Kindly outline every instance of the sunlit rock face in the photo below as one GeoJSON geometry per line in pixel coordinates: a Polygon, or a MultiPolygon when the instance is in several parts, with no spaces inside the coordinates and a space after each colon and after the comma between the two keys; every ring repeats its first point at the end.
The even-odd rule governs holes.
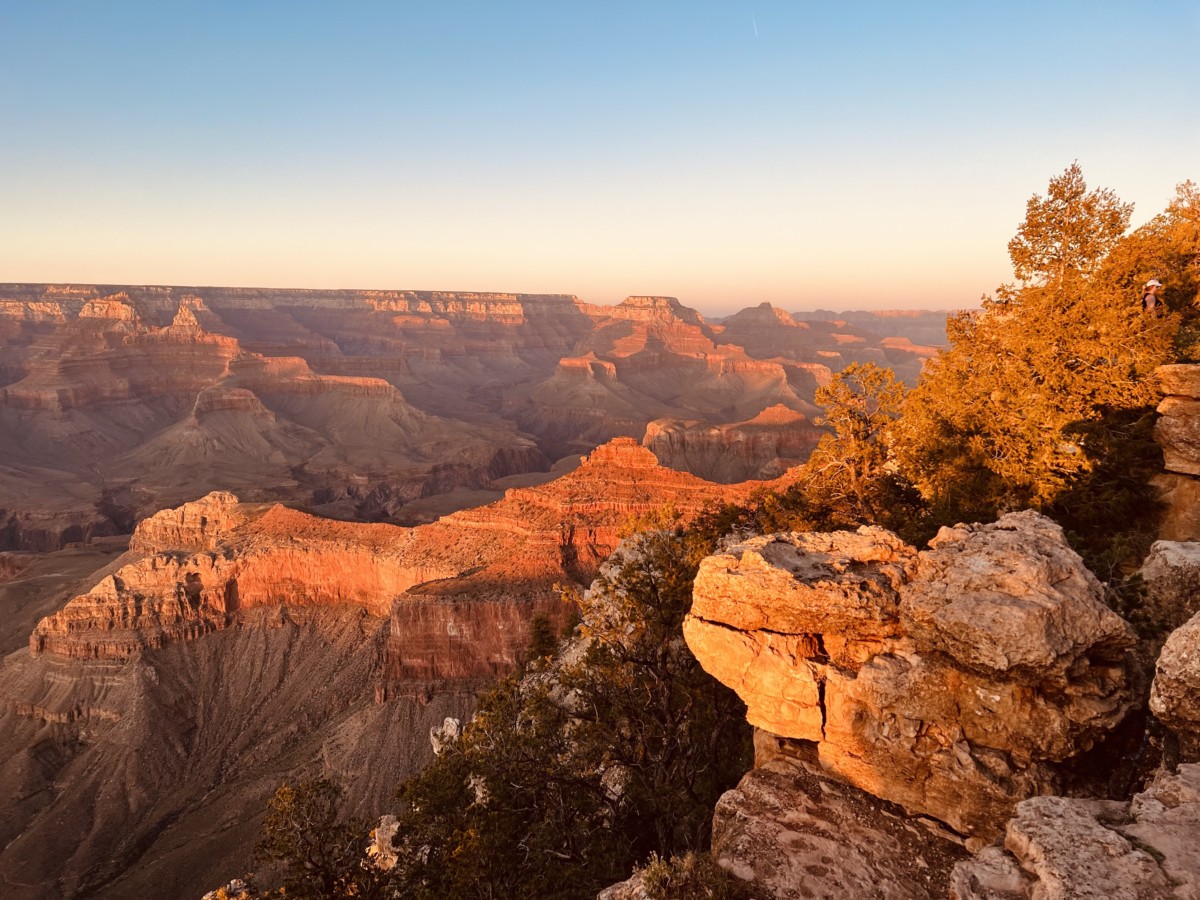
{"type": "Polygon", "coordinates": [[[862,528],[856,533],[774,535],[751,539],[702,562],[684,635],[703,666],[747,701],[749,722],[776,735],[815,742],[823,767],[865,790],[941,820],[963,833],[995,836],[1019,799],[1054,789],[1056,764],[1083,751],[1114,727],[1134,705],[1125,656],[1135,639],[1129,626],[1102,603],[1101,586],[1067,545],[1058,526],[1034,512],[1008,514],[992,525],[946,528],[920,553],[881,528],[862,528]]]}
{"type": "Polygon", "coordinates": [[[1153,480],[1165,507],[1159,528],[1159,537],[1173,541],[1200,541],[1200,365],[1186,364],[1161,366],[1156,372],[1163,398],[1157,409],[1159,417],[1155,424],[1154,438],[1162,449],[1165,471],[1153,480]]]}
{"type": "Polygon", "coordinates": [[[617,546],[621,525],[669,505],[686,518],[719,499],[741,496],[754,486],[730,489],[660,466],[652,453],[626,437],[597,448],[575,471],[540,487],[510,489],[503,500],[414,528],[323,519],[275,504],[240,503],[233,493],[217,492],[139,522],[120,567],[38,624],[30,638],[31,652],[83,659],[125,659],[141,652],[231,627],[238,612],[265,606],[352,606],[393,621],[382,670],[386,680],[427,682],[468,677],[489,678],[511,670],[527,641],[531,602],[556,621],[564,615],[555,584],[589,580],[601,560],[617,546]]]}

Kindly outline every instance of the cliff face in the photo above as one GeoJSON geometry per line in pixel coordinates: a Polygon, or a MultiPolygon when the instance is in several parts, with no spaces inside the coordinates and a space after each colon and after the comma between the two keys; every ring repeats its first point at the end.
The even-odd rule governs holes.
{"type": "Polygon", "coordinates": [[[728,483],[775,477],[806,460],[824,433],[803,414],[777,404],[745,422],[714,426],[695,420],[659,419],[649,423],[642,441],[664,464],[699,475],[710,480],[728,483]]]}
{"type": "Polygon", "coordinates": [[[103,533],[128,532],[132,521],[214,490],[231,490],[248,500],[282,500],[337,517],[371,520],[402,518],[405,504],[458,489],[487,490],[498,477],[548,469],[551,460],[588,451],[615,436],[644,434],[654,421],[667,424],[646,440],[671,466],[726,480],[764,473],[803,458],[814,437],[809,427],[766,426],[755,418],[775,406],[812,420],[814,388],[851,359],[842,349],[882,362],[912,357],[904,334],[884,338],[837,324],[799,323],[781,311],[747,316],[747,339],[737,344],[739,316],[717,326],[671,297],[632,297],[614,307],[590,305],[568,296],[406,291],[324,291],[69,285],[0,285],[0,548],[49,548],[103,533]],[[702,429],[731,426],[718,442],[702,429]]]}
{"type": "Polygon", "coordinates": [[[388,808],[397,783],[429,760],[428,729],[448,716],[467,718],[480,688],[513,669],[530,642],[530,617],[543,613],[557,630],[568,612],[555,584],[588,583],[628,520],[672,505],[686,518],[712,499],[741,496],[755,485],[724,487],[660,466],[650,452],[628,437],[596,449],[575,471],[540,487],[511,489],[501,501],[414,528],[326,520],[275,504],[243,503],[226,491],[150,516],[138,525],[127,552],[89,589],[37,623],[27,648],[7,657],[0,672],[0,842],[0,877],[45,898],[86,890],[118,896],[185,893],[197,884],[219,884],[245,872],[258,827],[253,815],[281,780],[324,774],[347,788],[347,811],[376,817],[388,808]]]}
{"type": "Polygon", "coordinates": [[[317,372],[296,350],[308,350],[315,359],[339,353],[336,343],[317,335],[284,355],[271,345],[271,357],[249,351],[243,341],[247,330],[231,326],[199,296],[163,297],[132,289],[108,295],[59,298],[59,316],[42,315],[39,302],[10,301],[0,309],[0,348],[9,367],[0,383],[0,529],[0,546],[54,548],[68,541],[129,529],[128,521],[215,489],[234,489],[253,499],[285,499],[317,505],[333,501],[340,513],[379,515],[428,493],[487,485],[497,477],[549,466],[533,441],[503,422],[462,422],[418,409],[387,379],[358,371],[351,374],[317,372]],[[6,490],[8,481],[25,483],[23,489],[6,490]],[[64,503],[63,483],[70,485],[70,504],[64,503]],[[176,304],[168,319],[166,300],[176,304]]]}
{"type": "Polygon", "coordinates": [[[1200,541],[1200,365],[1180,365],[1160,366],[1158,372],[1160,388],[1164,396],[1158,408],[1159,417],[1155,426],[1155,438],[1163,450],[1165,472],[1155,482],[1167,506],[1160,530],[1160,538],[1173,541],[1200,541]]]}
{"type": "Polygon", "coordinates": [[[701,665],[744,697],[750,722],[772,734],[815,743],[822,766],[862,789],[948,823],[960,833],[995,836],[1019,800],[1055,787],[1056,764],[1086,749],[1116,725],[1135,704],[1124,654],[1134,641],[1130,627],[1103,604],[1101,588],[1050,521],[1031,512],[1005,516],[993,525],[944,529],[922,554],[882,529],[865,528],[856,533],[777,535],[753,539],[704,561],[696,581],[692,609],[683,630],[701,665]]]}

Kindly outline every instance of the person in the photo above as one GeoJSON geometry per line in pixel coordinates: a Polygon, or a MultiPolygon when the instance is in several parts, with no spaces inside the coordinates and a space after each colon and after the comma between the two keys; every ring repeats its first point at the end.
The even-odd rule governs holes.
{"type": "Polygon", "coordinates": [[[1144,291],[1141,301],[1142,309],[1155,317],[1161,316],[1165,310],[1163,303],[1159,295],[1163,286],[1161,282],[1156,279],[1151,279],[1145,284],[1144,291]]]}

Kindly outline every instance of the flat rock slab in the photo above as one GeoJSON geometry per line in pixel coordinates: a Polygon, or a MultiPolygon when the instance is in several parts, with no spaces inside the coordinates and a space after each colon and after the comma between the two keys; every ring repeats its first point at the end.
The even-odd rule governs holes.
{"type": "Polygon", "coordinates": [[[714,813],[712,852],[720,864],[735,875],[764,889],[769,896],[784,898],[911,900],[946,897],[951,868],[968,855],[961,846],[935,833],[894,806],[853,787],[819,775],[805,763],[778,757],[747,774],[735,789],[721,796],[714,813]]]}

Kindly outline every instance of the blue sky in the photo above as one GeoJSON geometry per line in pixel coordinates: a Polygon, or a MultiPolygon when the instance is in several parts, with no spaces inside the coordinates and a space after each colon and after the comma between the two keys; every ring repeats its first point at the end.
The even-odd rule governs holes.
{"type": "Polygon", "coordinates": [[[1200,123],[1195,100],[1200,2],[899,3],[654,3],[78,2],[0,0],[0,280],[564,292],[605,304],[635,293],[671,294],[706,312],[719,313],[767,300],[786,309],[967,306],[1011,276],[1005,249],[1030,196],[1077,158],[1088,180],[1136,203],[1135,224],[1162,210],[1180,180],[1200,178],[1200,123]]]}

